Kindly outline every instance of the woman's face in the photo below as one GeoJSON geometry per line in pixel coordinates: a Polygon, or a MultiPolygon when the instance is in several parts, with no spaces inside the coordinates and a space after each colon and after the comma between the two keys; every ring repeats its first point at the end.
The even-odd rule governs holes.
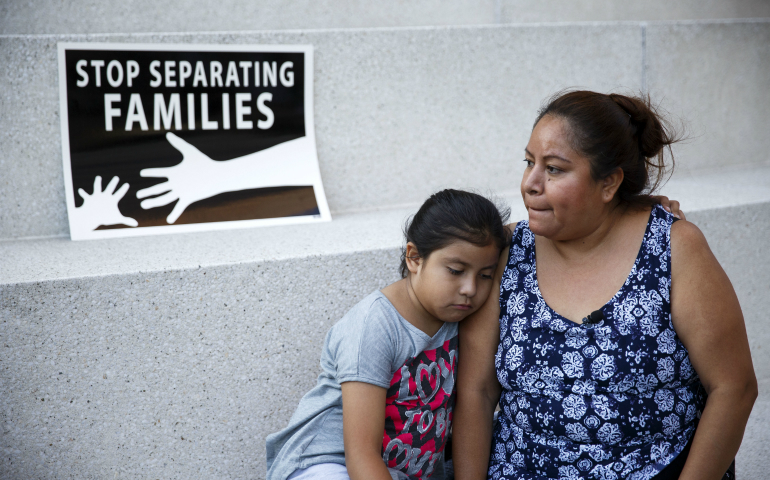
{"type": "Polygon", "coordinates": [[[606,214],[606,208],[613,198],[616,188],[612,188],[608,192],[606,185],[607,181],[597,181],[592,178],[589,159],[576,152],[569,143],[569,125],[561,118],[546,115],[535,126],[525,151],[526,168],[521,183],[521,193],[528,212],[530,229],[536,234],[554,240],[569,240],[588,235],[597,228],[606,214]]]}

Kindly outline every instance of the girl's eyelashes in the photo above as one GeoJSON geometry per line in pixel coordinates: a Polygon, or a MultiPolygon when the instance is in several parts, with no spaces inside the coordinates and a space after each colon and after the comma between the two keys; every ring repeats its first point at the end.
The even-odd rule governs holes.
{"type": "Polygon", "coordinates": [[[532,167],[534,164],[535,163],[531,160],[525,158],[523,161],[526,163],[526,167],[532,167]]]}
{"type": "MultiPolygon", "coordinates": [[[[451,275],[460,275],[464,273],[464,271],[462,270],[456,270],[450,267],[447,267],[447,268],[451,275]]],[[[486,280],[490,280],[492,279],[492,275],[488,274],[481,274],[480,272],[479,276],[484,279],[486,280]]]]}

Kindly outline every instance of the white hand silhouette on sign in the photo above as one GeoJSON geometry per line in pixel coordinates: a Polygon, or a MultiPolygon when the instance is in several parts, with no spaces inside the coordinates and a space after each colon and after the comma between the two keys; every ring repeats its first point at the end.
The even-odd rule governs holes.
{"type": "Polygon", "coordinates": [[[226,161],[213,160],[194,146],[169,131],[165,137],[183,156],[182,162],[172,167],[156,168],[148,168],[140,171],[141,177],[167,177],[167,181],[138,191],[136,195],[138,199],[148,198],[140,203],[143,209],[157,208],[178,201],[166,219],[169,224],[175,223],[187,207],[193,203],[222,193],[250,189],[283,186],[302,186],[313,185],[318,177],[313,145],[306,136],[280,144],[264,150],[226,161]]]}
{"type": "Polygon", "coordinates": [[[90,232],[101,226],[123,224],[133,227],[138,226],[138,222],[132,218],[123,216],[118,207],[118,203],[125,195],[130,187],[128,183],[123,184],[119,190],[115,191],[120,177],[114,176],[104,190],[102,190],[102,176],[96,176],[94,182],[93,193],[89,194],[81,188],[77,192],[83,200],[83,204],[74,210],[73,224],[90,232]]]}

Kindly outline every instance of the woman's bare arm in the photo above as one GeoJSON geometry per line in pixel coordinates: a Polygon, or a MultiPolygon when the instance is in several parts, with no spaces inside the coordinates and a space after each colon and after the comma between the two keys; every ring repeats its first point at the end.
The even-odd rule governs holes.
{"type": "Polygon", "coordinates": [[[508,258],[508,249],[504,249],[501,255],[492,292],[483,306],[471,316],[461,322],[459,327],[460,333],[458,364],[457,399],[454,413],[453,442],[452,455],[456,480],[479,480],[486,479],[491,446],[493,414],[501,392],[501,387],[497,379],[494,361],[495,354],[499,343],[499,305],[500,283],[508,258]]]}
{"type": "Polygon", "coordinates": [[[678,336],[688,350],[691,362],[708,394],[708,399],[693,441],[689,455],[680,479],[721,479],[738,451],[747,421],[757,394],[757,386],[743,318],[736,294],[728,278],[711,251],[704,236],[696,226],[686,221],[678,221],[671,228],[672,268],[672,284],[671,293],[673,323],[678,336]]]}
{"type": "Polygon", "coordinates": [[[386,389],[373,385],[361,382],[346,382],[341,384],[343,408],[343,429],[346,465],[351,480],[393,480],[386,467],[381,455],[385,423],[386,389]]]}

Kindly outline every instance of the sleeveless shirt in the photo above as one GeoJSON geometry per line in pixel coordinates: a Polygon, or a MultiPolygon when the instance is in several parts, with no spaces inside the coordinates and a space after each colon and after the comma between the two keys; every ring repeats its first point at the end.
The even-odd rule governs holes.
{"type": "Polygon", "coordinates": [[[631,271],[621,289],[601,309],[604,319],[594,324],[577,324],[559,315],[546,304],[539,289],[536,271],[535,238],[526,221],[520,222],[515,230],[500,290],[500,342],[495,359],[497,376],[502,388],[500,402],[501,412],[495,425],[489,472],[490,479],[650,479],[672,461],[684,448],[693,435],[705,403],[705,391],[672,324],[670,298],[671,276],[670,230],[675,218],[659,206],[653,206],[641,246],[631,271]]]}

